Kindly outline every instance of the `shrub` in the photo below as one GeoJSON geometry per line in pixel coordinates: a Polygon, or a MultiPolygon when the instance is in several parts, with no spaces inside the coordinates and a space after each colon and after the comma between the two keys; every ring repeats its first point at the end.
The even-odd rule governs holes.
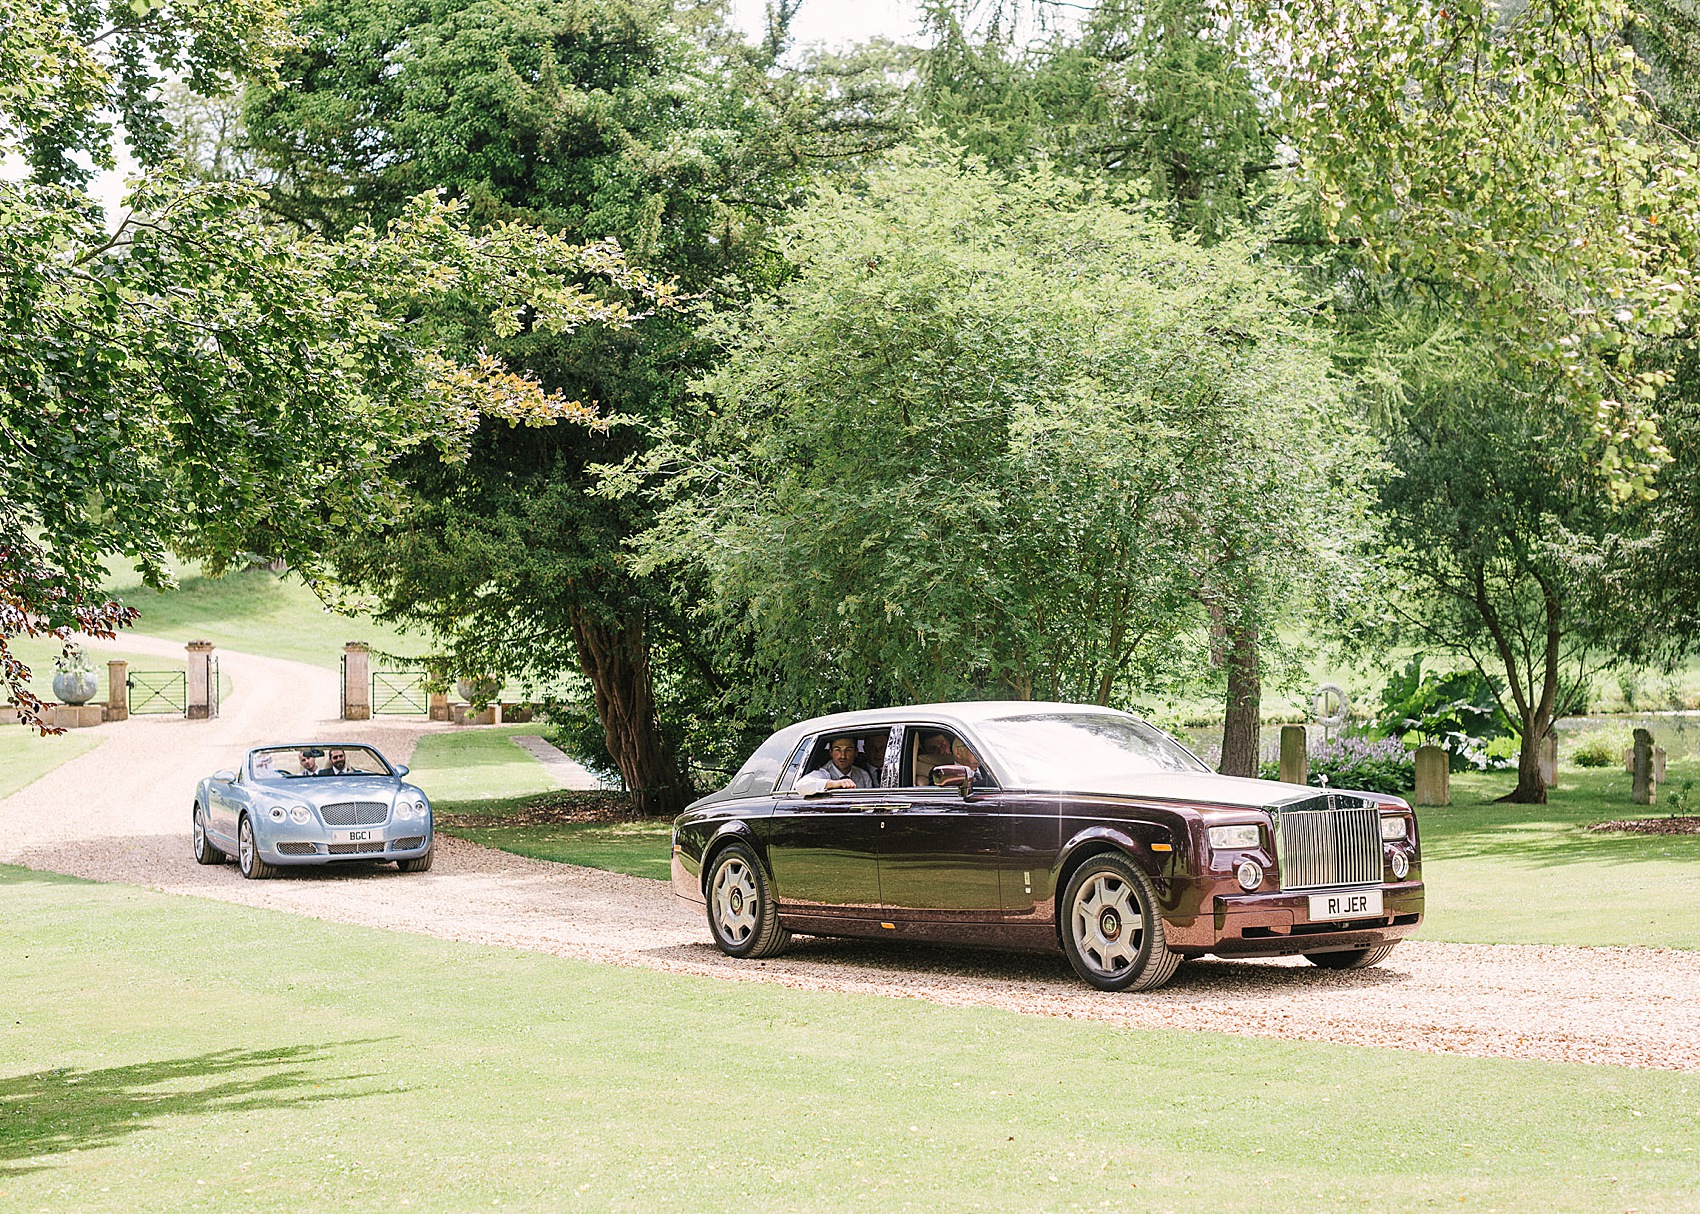
{"type": "Polygon", "coordinates": [[[1464,670],[1441,674],[1421,671],[1422,655],[1412,658],[1403,671],[1390,677],[1381,694],[1382,706],[1375,723],[1375,732],[1400,739],[1409,746],[1431,743],[1448,750],[1451,770],[1492,770],[1513,764],[1506,741],[1516,735],[1499,704],[1494,683],[1477,671],[1464,670]]]}
{"type": "MultiPolygon", "coordinates": [[[[1396,795],[1414,786],[1414,756],[1399,738],[1370,738],[1343,735],[1310,749],[1308,782],[1311,786],[1363,790],[1396,795]]],[[[1271,780],[1279,778],[1279,761],[1264,761],[1259,768],[1260,777],[1271,780]]]]}
{"type": "Polygon", "coordinates": [[[1614,754],[1612,744],[1608,739],[1596,737],[1580,745],[1572,755],[1572,761],[1576,766],[1584,768],[1599,768],[1610,767],[1622,761],[1620,755],[1614,754]]]}

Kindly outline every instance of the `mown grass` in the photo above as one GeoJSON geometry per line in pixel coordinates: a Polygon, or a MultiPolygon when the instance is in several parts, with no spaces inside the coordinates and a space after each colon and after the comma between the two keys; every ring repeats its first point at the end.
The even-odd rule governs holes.
{"type": "Polygon", "coordinates": [[[10,995],[0,1027],[0,1207],[12,1209],[460,1210],[498,1206],[558,1210],[1063,1209],[1297,1211],[1693,1209],[1700,1182],[1695,1077],[1663,1072],[1429,1055],[1110,1026],[585,964],[0,868],[0,987],[10,995]]]}
{"type": "Polygon", "coordinates": [[[103,739],[97,730],[77,730],[58,735],[43,737],[35,729],[14,725],[0,727],[0,798],[8,797],[64,763],[94,748],[103,739]]]}
{"type": "MultiPolygon", "coordinates": [[[[1453,805],[1419,809],[1428,891],[1428,917],[1423,930],[1424,938],[1472,942],[1650,946],[1700,948],[1700,836],[1605,834],[1585,829],[1602,820],[1669,815],[1670,805],[1646,807],[1630,803],[1630,778],[1620,769],[1579,769],[1565,765],[1547,806],[1523,806],[1494,802],[1516,783],[1509,773],[1453,776],[1453,805]]],[[[1669,764],[1665,792],[1680,788],[1682,779],[1700,779],[1700,759],[1669,764]]]]}
{"type": "Polygon", "coordinates": [[[411,762],[409,778],[426,791],[435,807],[443,803],[519,797],[545,792],[561,787],[549,770],[511,740],[518,735],[538,735],[543,727],[536,724],[492,726],[468,726],[451,731],[426,734],[420,740],[411,762]]]}
{"type": "Polygon", "coordinates": [[[617,823],[567,823],[548,825],[473,827],[459,825],[449,828],[449,832],[477,843],[532,858],[602,869],[634,876],[666,880],[670,875],[671,823],[646,820],[617,823]]]}

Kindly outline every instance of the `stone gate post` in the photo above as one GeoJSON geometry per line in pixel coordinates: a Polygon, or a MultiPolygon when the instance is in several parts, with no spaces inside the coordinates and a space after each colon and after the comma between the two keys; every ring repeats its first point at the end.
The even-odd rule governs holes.
{"type": "Polygon", "coordinates": [[[370,691],[371,687],[369,646],[365,642],[349,641],[344,646],[343,720],[368,720],[372,716],[370,691]]]}
{"type": "Polygon", "coordinates": [[[211,681],[211,656],[215,647],[211,642],[200,640],[190,642],[186,645],[187,659],[187,682],[186,715],[188,719],[203,720],[211,718],[212,699],[215,691],[211,681]]]}
{"type": "Polygon", "coordinates": [[[127,702],[128,664],[126,660],[112,660],[107,663],[108,667],[108,700],[105,717],[107,721],[122,721],[128,718],[127,702]]]}
{"type": "Polygon", "coordinates": [[[1419,746],[1415,754],[1415,785],[1414,800],[1417,805],[1445,806],[1450,804],[1449,781],[1449,770],[1450,756],[1444,748],[1433,745],[1419,746]]]}

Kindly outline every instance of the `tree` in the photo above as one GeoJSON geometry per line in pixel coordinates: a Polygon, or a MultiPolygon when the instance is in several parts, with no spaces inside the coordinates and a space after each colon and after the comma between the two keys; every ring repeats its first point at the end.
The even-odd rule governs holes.
{"type": "MultiPolygon", "coordinates": [[[[1252,629],[1280,615],[1296,592],[1329,570],[1352,516],[1355,439],[1337,428],[1326,357],[1292,318],[1292,301],[1238,241],[1207,247],[1170,237],[1165,223],[1076,180],[1040,171],[1007,180],[938,146],[897,154],[855,190],[823,186],[785,233],[795,276],[722,327],[728,358],[701,382],[707,434],[656,453],[648,464],[669,504],[641,544],[646,566],[701,568],[716,610],[745,620],[768,678],[756,708],[785,717],[870,703],[986,695],[1127,703],[1175,679],[1208,599],[1235,625],[1252,629]]],[[[644,482],[638,468],[616,482],[628,490],[644,482]]]]}
{"type": "MultiPolygon", "coordinates": [[[[584,239],[616,238],[635,264],[666,274],[708,306],[732,306],[783,269],[766,244],[769,221],[791,202],[814,160],[880,145],[890,126],[878,64],[815,65],[791,75],[773,65],[791,5],[779,7],[769,47],[747,48],[724,27],[722,6],[682,9],[650,2],[492,4],[481,0],[386,0],[310,5],[297,22],[303,45],[283,65],[288,88],[251,91],[246,110],[250,139],[276,179],[271,205],[305,227],[335,231],[382,216],[422,185],[443,188],[487,221],[519,216],[584,239]],[[843,70],[844,89],[810,74],[843,70]]],[[[449,467],[428,454],[408,465],[409,506],[383,544],[338,550],[339,575],[378,594],[386,615],[428,624],[462,669],[491,669],[544,683],[575,667],[586,677],[604,748],[645,813],[675,814],[693,792],[689,761],[724,749],[725,731],[695,728],[725,686],[720,656],[677,606],[686,591],[660,580],[633,577],[622,562],[626,539],[650,522],[645,504],[592,496],[591,466],[643,450],[648,431],[618,423],[602,430],[481,431],[466,465],[449,467]]],[[[440,317],[467,350],[488,346],[562,393],[625,419],[664,420],[714,353],[698,336],[698,312],[660,312],[623,331],[493,333],[484,316],[462,309],[440,317]]]]}
{"type": "Polygon", "coordinates": [[[1387,639],[1411,639],[1458,654],[1505,691],[1500,704],[1521,735],[1518,782],[1508,801],[1544,804],[1547,790],[1539,768],[1540,747],[1557,717],[1576,701],[1591,665],[1645,632],[1644,621],[1619,598],[1620,582],[1646,532],[1636,515],[1612,506],[1586,450],[1587,425],[1572,413],[1531,411],[1524,396],[1492,383],[1474,388],[1456,408],[1432,411],[1414,419],[1390,447],[1391,473],[1380,485],[1379,501],[1396,624],[1387,639]],[[1554,424],[1554,417],[1568,418],[1568,428],[1554,424]]]}
{"type": "Polygon", "coordinates": [[[463,458],[468,435],[481,424],[595,422],[592,412],[476,353],[462,362],[443,356],[419,314],[447,299],[498,312],[500,329],[522,310],[532,329],[560,333],[590,322],[627,323],[633,314],[623,302],[588,291],[590,282],[665,304],[669,293],[626,269],[618,252],[507,223],[472,236],[459,206],[422,198],[406,205],[385,234],[359,227],[337,242],[302,238],[262,219],[253,190],[238,184],[183,183],[162,161],[133,191],[113,228],[74,183],[85,175],[73,153],[111,160],[98,107],[113,106],[138,124],[137,155],[162,155],[168,141],[138,61],[181,68],[204,81],[275,45],[275,12],[234,4],[198,10],[4,9],[5,51],[21,78],[0,96],[0,137],[30,156],[33,179],[0,185],[0,678],[31,719],[39,707],[24,685],[28,672],[5,649],[6,636],[77,629],[111,632],[135,613],[100,601],[101,558],[115,553],[136,559],[150,584],[164,584],[167,549],[203,557],[214,571],[249,551],[285,557],[311,574],[334,539],[394,513],[394,461],[428,444],[449,460],[463,458]]]}

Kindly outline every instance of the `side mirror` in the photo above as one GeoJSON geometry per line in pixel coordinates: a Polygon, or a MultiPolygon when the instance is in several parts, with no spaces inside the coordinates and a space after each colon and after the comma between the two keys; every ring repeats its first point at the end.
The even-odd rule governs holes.
{"type": "Polygon", "coordinates": [[[395,770],[398,777],[404,777],[408,774],[410,769],[408,765],[404,764],[396,764],[395,770]]]}
{"type": "Polygon", "coordinates": [[[230,770],[221,770],[214,772],[211,778],[215,781],[228,784],[235,780],[235,773],[230,770]]]}
{"type": "Polygon", "coordinates": [[[933,767],[931,776],[935,785],[945,787],[957,787],[964,800],[968,799],[973,790],[975,769],[965,765],[951,764],[945,764],[933,767]]]}

